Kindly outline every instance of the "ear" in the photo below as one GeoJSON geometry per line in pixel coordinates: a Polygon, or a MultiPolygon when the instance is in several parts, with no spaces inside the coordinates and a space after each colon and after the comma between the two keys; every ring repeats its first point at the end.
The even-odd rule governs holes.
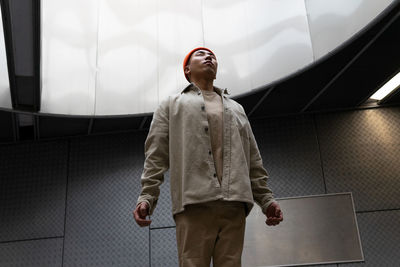
{"type": "Polygon", "coordinates": [[[186,65],[184,69],[184,73],[187,75],[190,75],[190,69],[189,65],[186,65]]]}

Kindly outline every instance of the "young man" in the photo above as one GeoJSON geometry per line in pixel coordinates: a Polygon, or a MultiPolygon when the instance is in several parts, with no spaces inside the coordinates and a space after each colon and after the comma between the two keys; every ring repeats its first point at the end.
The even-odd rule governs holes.
{"type": "Polygon", "coordinates": [[[245,219],[253,206],[254,201],[260,206],[267,217],[266,221],[267,225],[277,225],[284,219],[279,206],[267,184],[268,175],[265,169],[249,122],[242,106],[235,101],[227,97],[227,89],[223,90],[213,85],[217,73],[218,63],[214,53],[209,48],[199,47],[191,51],[184,59],[184,74],[190,84],[179,93],[171,96],[162,102],[155,112],[145,144],[145,158],[144,169],[141,177],[142,189],[134,214],[135,221],[142,227],[150,225],[151,221],[145,218],[153,213],[159,194],[159,186],[163,182],[164,172],[170,169],[170,180],[172,207],[176,228],[177,243],[180,266],[189,267],[209,266],[212,258],[214,267],[230,267],[241,266],[241,257],[243,246],[245,226],[245,219]]]}

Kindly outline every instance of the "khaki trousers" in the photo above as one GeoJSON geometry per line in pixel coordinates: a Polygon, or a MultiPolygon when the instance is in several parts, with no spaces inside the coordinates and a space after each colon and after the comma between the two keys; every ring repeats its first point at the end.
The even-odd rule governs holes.
{"type": "Polygon", "coordinates": [[[179,267],[210,267],[211,257],[213,260],[213,267],[241,267],[241,258],[243,247],[246,217],[244,204],[240,202],[216,201],[206,203],[189,205],[185,207],[185,211],[174,215],[176,226],[177,245],[178,249],[179,263],[179,267]]]}

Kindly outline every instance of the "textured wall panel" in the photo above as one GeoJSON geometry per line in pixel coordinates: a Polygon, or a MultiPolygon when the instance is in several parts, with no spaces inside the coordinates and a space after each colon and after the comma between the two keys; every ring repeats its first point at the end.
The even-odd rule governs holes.
{"type": "Polygon", "coordinates": [[[264,165],[270,175],[269,184],[276,197],[285,197],[307,195],[312,195],[325,193],[324,188],[317,141],[312,117],[298,116],[297,117],[279,118],[274,118],[262,120],[257,120],[251,123],[261,154],[264,165]]]}
{"type": "Polygon", "coordinates": [[[167,267],[165,266],[171,267],[178,266],[178,256],[176,238],[176,232],[175,228],[168,228],[166,229],[161,229],[151,230],[151,266],[154,267],[167,267]]]}
{"type": "Polygon", "coordinates": [[[317,117],[317,123],[324,171],[328,192],[352,192],[355,200],[356,210],[368,210],[400,208],[400,201],[398,194],[400,187],[400,182],[399,178],[400,168],[399,162],[400,154],[400,108],[392,108],[388,109],[375,109],[327,114],[322,114],[317,117]]]}
{"type": "Polygon", "coordinates": [[[398,227],[400,224],[400,210],[395,211],[373,212],[358,214],[357,217],[365,259],[365,263],[349,264],[339,264],[339,266],[359,266],[359,265],[372,267],[379,266],[400,266],[400,261],[398,245],[400,242],[400,228],[398,227]]]}
{"type": "Polygon", "coordinates": [[[172,209],[170,189],[170,179],[169,172],[168,170],[165,174],[164,179],[165,179],[163,184],[161,185],[160,190],[160,195],[159,197],[157,206],[153,214],[153,216],[151,216],[152,221],[151,228],[158,227],[175,226],[175,223],[173,219],[172,213],[172,209]]]}
{"type": "Polygon", "coordinates": [[[64,231],[65,198],[67,170],[67,141],[57,141],[55,142],[44,142],[20,144],[0,147],[0,241],[6,241],[47,237],[62,236],[64,231]]]}
{"type": "Polygon", "coordinates": [[[149,266],[149,229],[137,226],[132,214],[140,189],[140,176],[144,160],[143,151],[145,133],[108,135],[71,140],[71,151],[68,186],[67,214],[65,240],[64,266],[149,266]]]}
{"type": "Polygon", "coordinates": [[[17,242],[6,243],[0,244],[0,266],[5,267],[55,267],[62,266],[62,254],[63,238],[53,238],[55,239],[36,240],[17,242]]]}

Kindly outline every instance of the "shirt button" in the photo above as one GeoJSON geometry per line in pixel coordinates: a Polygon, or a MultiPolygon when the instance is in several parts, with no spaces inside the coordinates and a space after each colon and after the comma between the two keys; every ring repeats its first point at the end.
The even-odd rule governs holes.
{"type": "Polygon", "coordinates": [[[207,132],[208,131],[208,127],[205,127],[205,131],[207,132]]]}
{"type": "Polygon", "coordinates": [[[203,107],[202,105],[201,108],[204,112],[205,108],[204,105],[203,107]]]}
{"type": "Polygon", "coordinates": [[[198,96],[199,95],[202,93],[198,92],[198,96]]]}
{"type": "Polygon", "coordinates": [[[209,154],[210,156],[212,152],[209,150],[209,154]]]}
{"type": "Polygon", "coordinates": [[[217,176],[215,172],[213,176],[216,177],[217,176]]]}

